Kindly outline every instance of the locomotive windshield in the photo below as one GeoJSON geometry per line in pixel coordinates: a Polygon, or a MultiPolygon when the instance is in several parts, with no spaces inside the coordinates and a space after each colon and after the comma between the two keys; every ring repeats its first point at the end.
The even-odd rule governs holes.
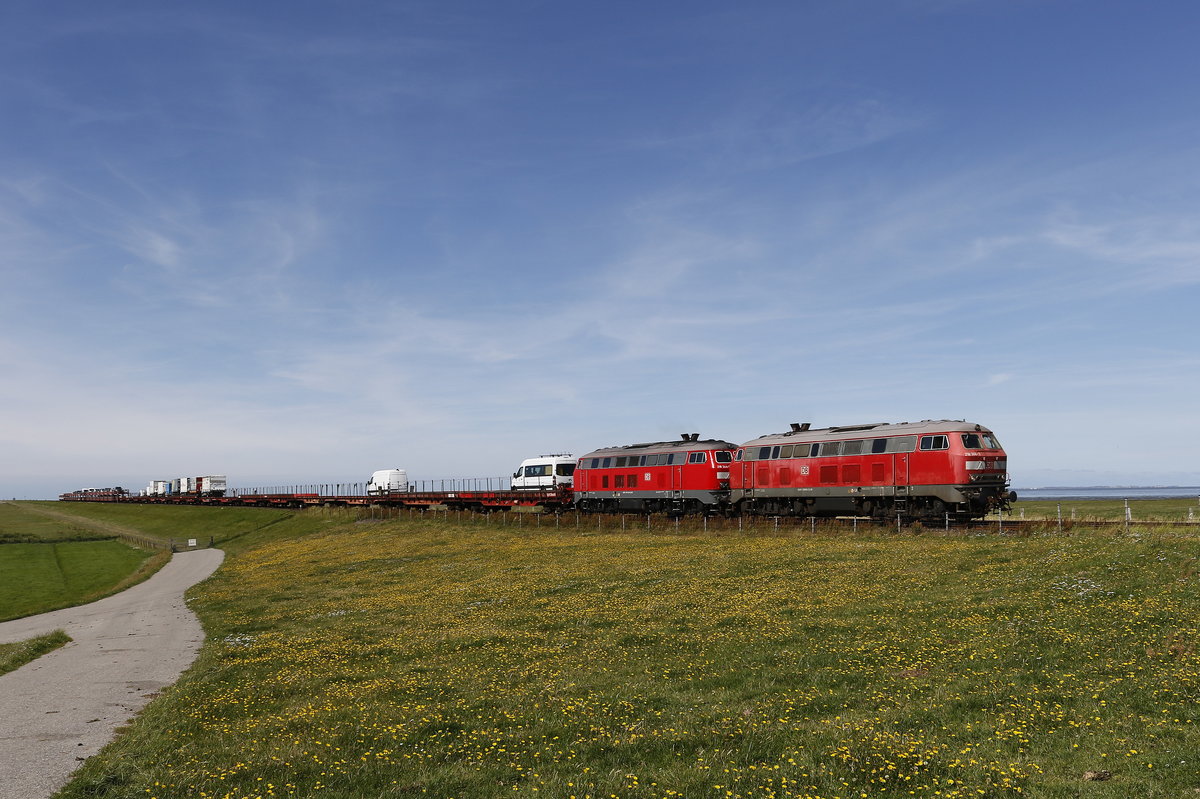
{"type": "Polygon", "coordinates": [[[993,435],[987,434],[966,433],[961,435],[964,449],[1000,449],[1000,445],[993,435]]]}

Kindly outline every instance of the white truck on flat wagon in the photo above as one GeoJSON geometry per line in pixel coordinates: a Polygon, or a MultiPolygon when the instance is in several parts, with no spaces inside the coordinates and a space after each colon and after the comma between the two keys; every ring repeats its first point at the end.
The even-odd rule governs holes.
{"type": "Polygon", "coordinates": [[[409,487],[406,471],[402,469],[375,470],[368,482],[366,488],[368,495],[376,495],[408,491],[409,487]]]}

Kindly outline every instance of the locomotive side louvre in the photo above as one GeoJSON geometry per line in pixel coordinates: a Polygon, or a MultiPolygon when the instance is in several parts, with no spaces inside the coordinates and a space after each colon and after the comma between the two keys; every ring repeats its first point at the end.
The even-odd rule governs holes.
{"type": "Polygon", "coordinates": [[[739,447],[730,484],[730,501],[739,511],[775,515],[844,515],[940,519],[947,513],[958,519],[974,518],[1008,506],[1007,456],[990,430],[970,422],[945,420],[897,424],[872,424],[811,430],[796,424],[790,432],[763,436],[739,447]]]}
{"type": "Polygon", "coordinates": [[[585,512],[698,513],[724,508],[728,501],[730,469],[736,445],[722,440],[699,440],[698,434],[685,434],[678,441],[656,442],[599,449],[580,457],[575,470],[574,485],[576,507],[585,512]]]}

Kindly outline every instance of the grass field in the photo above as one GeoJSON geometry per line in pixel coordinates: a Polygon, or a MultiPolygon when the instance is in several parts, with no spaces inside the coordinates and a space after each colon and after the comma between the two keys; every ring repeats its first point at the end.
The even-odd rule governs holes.
{"type": "Polygon", "coordinates": [[[206,546],[211,539],[231,553],[274,535],[296,536],[329,524],[318,516],[278,510],[146,506],[96,503],[0,502],[0,621],[93,601],[149,577],[170,558],[167,551],[152,552],[117,540],[116,536],[127,535],[160,541],[184,542],[193,537],[206,546]]]}
{"type": "Polygon", "coordinates": [[[64,797],[458,796],[637,797],[1086,796],[1191,796],[1200,786],[1200,658],[1195,651],[1200,614],[1199,552],[1193,537],[1169,529],[1024,537],[857,534],[626,533],[443,520],[359,521],[320,531],[336,519],[304,514],[229,538],[239,552],[190,596],[210,635],[196,666],[72,781],[64,797]]]}
{"type": "Polygon", "coordinates": [[[92,540],[111,536],[104,535],[75,521],[53,518],[31,511],[30,507],[38,507],[52,503],[27,503],[0,502],[0,544],[9,543],[28,543],[40,541],[71,540],[92,540]]]}
{"type": "MultiPolygon", "coordinates": [[[[1124,500],[1102,499],[1065,499],[1051,500],[1017,501],[1010,515],[1019,518],[1023,515],[1030,519],[1057,519],[1060,513],[1065,522],[1074,519],[1081,521],[1125,519],[1125,504],[1124,500]]],[[[1129,507],[1132,520],[1138,522],[1182,522],[1195,521],[1200,531],[1200,507],[1197,497],[1186,498],[1129,500],[1129,507]]]]}
{"type": "Polygon", "coordinates": [[[100,598],[146,577],[168,560],[169,552],[154,554],[111,539],[107,540],[0,545],[0,621],[84,603],[100,598]]]}
{"type": "Polygon", "coordinates": [[[318,514],[299,514],[295,511],[253,508],[198,507],[109,503],[59,502],[24,502],[18,504],[46,511],[80,517],[78,524],[91,523],[95,526],[107,526],[113,530],[132,530],[149,537],[179,542],[195,538],[204,546],[210,541],[229,552],[236,552],[259,541],[268,540],[278,535],[293,536],[325,526],[325,520],[318,514]],[[274,529],[282,523],[286,523],[281,531],[274,529]]]}
{"type": "Polygon", "coordinates": [[[12,643],[0,644],[0,675],[12,671],[29,662],[62,646],[71,641],[70,637],[61,629],[52,633],[22,641],[12,643]]]}

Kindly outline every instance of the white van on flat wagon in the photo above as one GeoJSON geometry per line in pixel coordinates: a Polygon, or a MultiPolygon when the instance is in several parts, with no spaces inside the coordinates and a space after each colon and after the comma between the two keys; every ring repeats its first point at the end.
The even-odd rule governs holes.
{"type": "Polygon", "coordinates": [[[561,485],[569,486],[573,485],[573,476],[576,464],[575,458],[569,452],[540,456],[523,460],[513,475],[512,486],[513,490],[536,489],[553,489],[561,485]]]}
{"type": "Polygon", "coordinates": [[[409,486],[405,470],[400,469],[376,470],[367,484],[367,495],[374,495],[387,494],[395,492],[407,492],[409,486]]]}

